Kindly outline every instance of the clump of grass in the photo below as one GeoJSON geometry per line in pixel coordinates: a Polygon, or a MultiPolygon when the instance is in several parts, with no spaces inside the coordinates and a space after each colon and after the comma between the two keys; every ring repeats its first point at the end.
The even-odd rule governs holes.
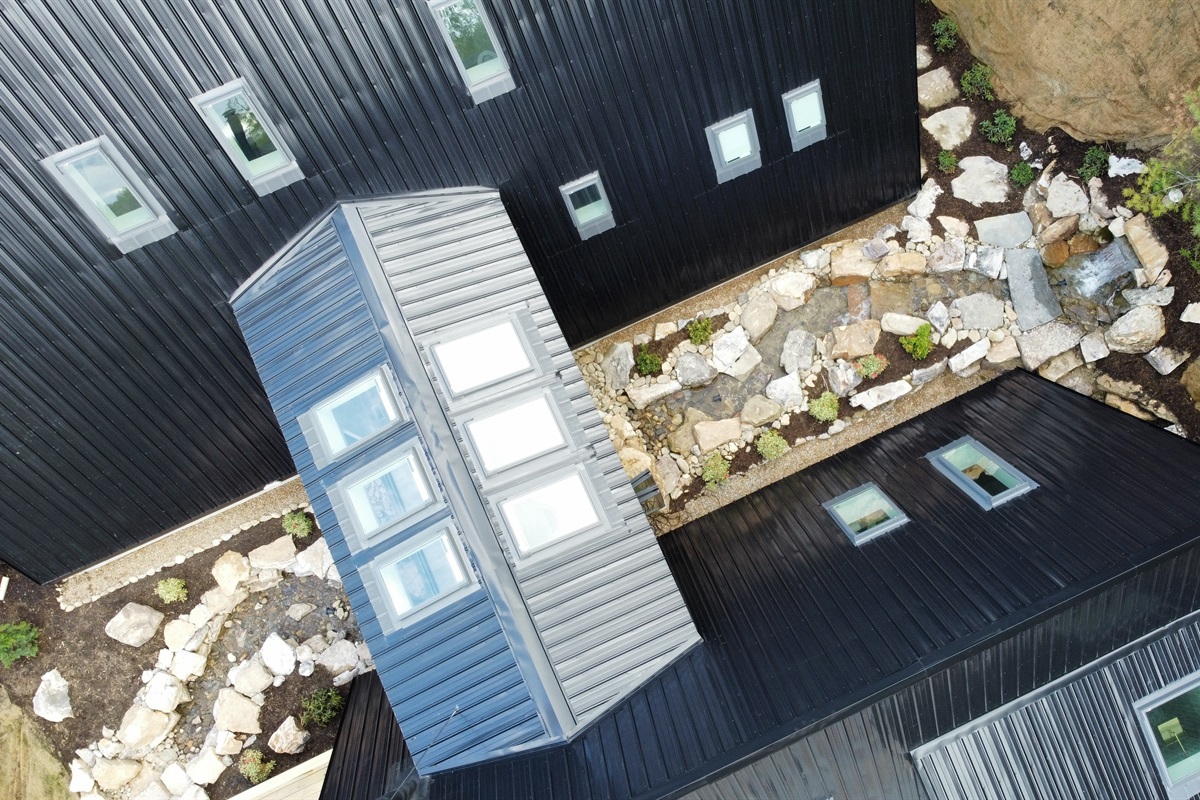
{"type": "Polygon", "coordinates": [[[880,354],[872,354],[860,358],[853,363],[854,370],[860,377],[872,379],[877,377],[887,368],[888,364],[887,358],[880,354]]]}
{"type": "Polygon", "coordinates": [[[295,538],[304,538],[310,535],[313,529],[313,522],[310,516],[302,510],[294,510],[285,514],[282,519],[282,526],[284,531],[295,538]]]}
{"type": "Polygon", "coordinates": [[[782,435],[773,430],[768,430],[759,435],[756,440],[755,445],[758,452],[765,460],[770,461],[774,460],[782,456],[789,448],[787,442],[782,435]]]}
{"type": "Polygon", "coordinates": [[[958,43],[959,29],[954,20],[947,16],[943,16],[933,24],[932,29],[935,48],[940,54],[954,49],[958,43]]]}
{"type": "Polygon", "coordinates": [[[951,151],[947,150],[943,150],[939,152],[937,159],[937,165],[939,170],[944,173],[953,173],[958,169],[959,161],[958,157],[951,151]]]}
{"type": "Polygon", "coordinates": [[[808,407],[809,415],[821,422],[830,423],[837,419],[840,409],[840,400],[832,391],[826,391],[819,397],[810,401],[808,407]]]}
{"type": "Polygon", "coordinates": [[[690,322],[687,326],[687,332],[690,340],[693,345],[700,346],[708,343],[712,335],[712,319],[705,317],[700,317],[690,322]]]}
{"type": "Polygon", "coordinates": [[[662,359],[657,355],[649,351],[647,345],[642,345],[636,357],[636,367],[639,373],[643,376],[649,376],[661,374],[662,369],[662,359]]]}
{"type": "Polygon", "coordinates": [[[1009,172],[1009,180],[1016,186],[1023,189],[1029,186],[1035,179],[1034,171],[1030,164],[1023,161],[1014,165],[1009,172]]]}
{"type": "Polygon", "coordinates": [[[156,585],[155,591],[158,597],[167,604],[186,601],[188,597],[188,593],[185,580],[181,578],[169,578],[158,581],[156,585]]]}
{"type": "Polygon", "coordinates": [[[1200,273],[1200,244],[1189,248],[1185,247],[1180,249],[1178,254],[1198,273],[1200,273]]]}
{"type": "Polygon", "coordinates": [[[912,336],[901,336],[898,340],[905,351],[916,360],[924,360],[930,355],[933,349],[932,338],[932,326],[928,323],[924,323],[918,327],[917,331],[912,336]]]}
{"type": "Polygon", "coordinates": [[[709,455],[704,464],[701,477],[710,489],[726,481],[729,473],[729,462],[718,452],[714,452],[709,455]]]}
{"type": "Polygon", "coordinates": [[[1012,146],[1012,140],[1016,132],[1016,117],[1001,108],[994,112],[992,119],[985,119],[980,124],[980,130],[987,139],[993,143],[1000,144],[1011,150],[1012,146]]]}
{"type": "Polygon", "coordinates": [[[1100,146],[1091,146],[1085,153],[1083,164],[1079,171],[1079,176],[1085,183],[1107,172],[1108,166],[1108,152],[1100,146]]]}
{"type": "Polygon", "coordinates": [[[992,71],[989,66],[977,62],[963,74],[960,80],[960,85],[965,96],[971,99],[982,99],[990,102],[995,99],[994,92],[991,82],[992,71]]]}

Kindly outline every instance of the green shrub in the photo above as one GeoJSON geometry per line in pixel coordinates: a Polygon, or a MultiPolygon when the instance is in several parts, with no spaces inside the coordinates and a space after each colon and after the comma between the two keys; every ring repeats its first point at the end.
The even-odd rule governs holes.
{"type": "Polygon", "coordinates": [[[862,357],[853,363],[854,370],[860,377],[867,378],[875,378],[885,370],[888,365],[887,358],[880,354],[873,354],[862,357]]]}
{"type": "Polygon", "coordinates": [[[727,480],[729,472],[729,462],[722,456],[720,452],[711,452],[704,464],[702,472],[702,478],[707,486],[711,488],[727,480]]]}
{"type": "Polygon", "coordinates": [[[1004,145],[1008,149],[1012,150],[1012,140],[1016,132],[1016,118],[1005,110],[997,109],[990,120],[985,119],[980,124],[980,129],[984,136],[991,142],[1004,145]]]}
{"type": "Polygon", "coordinates": [[[982,99],[990,102],[995,99],[994,92],[991,82],[992,71],[989,66],[978,62],[964,73],[960,80],[960,85],[965,96],[971,99],[982,99]]]}
{"type": "Polygon", "coordinates": [[[1179,254],[1196,272],[1200,273],[1200,244],[1189,248],[1186,247],[1179,250],[1179,254]]]}
{"type": "Polygon", "coordinates": [[[252,784],[258,784],[267,779],[275,767],[275,761],[264,761],[264,755],[260,750],[250,749],[242,752],[239,758],[237,768],[240,774],[252,784]]]}
{"type": "Polygon", "coordinates": [[[785,453],[789,448],[787,442],[784,437],[774,430],[769,430],[764,432],[757,437],[755,445],[758,452],[765,460],[770,461],[777,459],[785,453]]]}
{"type": "Polygon", "coordinates": [[[642,345],[636,357],[636,367],[639,373],[644,376],[650,376],[660,374],[662,369],[662,359],[655,354],[650,352],[646,345],[642,345]]]}
{"type": "Polygon", "coordinates": [[[169,578],[158,581],[155,591],[159,598],[166,603],[182,602],[187,600],[188,594],[185,580],[180,578],[169,578]]]}
{"type": "Polygon", "coordinates": [[[1146,171],[1138,176],[1136,189],[1125,189],[1126,205],[1131,209],[1149,214],[1156,218],[1166,213],[1177,213],[1192,226],[1192,234],[1200,239],[1200,89],[1184,98],[1183,108],[1178,112],[1175,132],[1172,139],[1157,156],[1146,161],[1146,171]]]}
{"type": "Polygon", "coordinates": [[[711,339],[712,331],[712,319],[705,317],[700,317],[687,324],[687,331],[690,340],[693,345],[700,346],[706,344],[711,339]]]}
{"type": "Polygon", "coordinates": [[[931,353],[934,347],[931,340],[932,329],[930,324],[924,323],[918,327],[917,331],[912,336],[900,336],[899,341],[904,350],[916,360],[925,360],[931,353]]]}
{"type": "Polygon", "coordinates": [[[830,423],[837,419],[840,409],[840,400],[832,391],[826,391],[818,398],[811,400],[808,407],[808,413],[818,421],[830,423]]]}
{"type": "Polygon", "coordinates": [[[315,691],[301,700],[302,711],[300,719],[301,726],[306,726],[311,722],[321,726],[328,725],[344,707],[344,697],[334,688],[323,688],[315,691]]]}
{"type": "Polygon", "coordinates": [[[937,157],[937,165],[940,171],[944,173],[954,173],[958,168],[958,158],[952,151],[946,150],[942,150],[937,157]]]}
{"type": "Polygon", "coordinates": [[[294,510],[285,514],[282,519],[282,525],[284,532],[296,538],[304,538],[310,535],[313,529],[313,522],[310,516],[306,512],[299,510],[294,510]]]}
{"type": "Polygon", "coordinates": [[[1108,153],[1104,148],[1097,146],[1090,146],[1085,154],[1083,164],[1079,171],[1079,176],[1085,183],[1106,173],[1108,169],[1108,153]]]}
{"type": "Polygon", "coordinates": [[[1027,187],[1034,181],[1035,177],[1034,171],[1030,164],[1022,161],[1014,165],[1009,172],[1009,180],[1016,186],[1023,189],[1027,187]]]}
{"type": "Polygon", "coordinates": [[[0,624],[0,663],[7,669],[20,658],[33,658],[37,656],[39,649],[40,630],[29,622],[21,621],[20,622],[0,624]]]}
{"type": "Polygon", "coordinates": [[[943,16],[933,24],[932,30],[935,48],[939,53],[947,52],[955,48],[958,43],[959,28],[952,18],[943,16]]]}

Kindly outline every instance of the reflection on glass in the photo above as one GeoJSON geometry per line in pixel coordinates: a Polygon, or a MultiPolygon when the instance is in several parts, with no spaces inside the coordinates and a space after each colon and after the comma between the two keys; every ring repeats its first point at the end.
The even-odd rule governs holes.
{"type": "Polygon", "coordinates": [[[968,442],[942,454],[942,458],[989,495],[995,497],[1022,484],[1023,480],[1019,478],[1003,466],[985,455],[972,443],[968,442]]]}
{"type": "Polygon", "coordinates": [[[820,125],[822,115],[820,94],[813,92],[796,98],[791,101],[793,129],[798,132],[820,125]]]}
{"type": "Polygon", "coordinates": [[[383,579],[398,614],[404,614],[458,588],[466,583],[466,575],[459,554],[450,539],[449,533],[444,533],[435,539],[402,556],[381,569],[383,579]]]}
{"type": "Polygon", "coordinates": [[[377,374],[353,385],[316,409],[316,418],[332,451],[331,456],[391,425],[399,419],[399,414],[393,402],[390,392],[383,386],[383,377],[377,374]]]}
{"type": "Polygon", "coordinates": [[[468,423],[467,428],[485,471],[493,472],[524,461],[534,456],[565,445],[565,440],[545,395],[489,416],[480,418],[468,423]]]}
{"type": "Polygon", "coordinates": [[[526,553],[595,524],[600,520],[579,474],[574,474],[501,503],[501,509],[519,549],[526,553]]]}
{"type": "Polygon", "coordinates": [[[579,223],[583,224],[608,214],[609,210],[598,185],[593,183],[571,192],[569,196],[572,207],[579,223]]]}
{"type": "Polygon", "coordinates": [[[527,370],[532,366],[521,340],[511,321],[510,320],[435,346],[434,350],[451,391],[455,394],[460,394],[527,370]]]}
{"type": "Polygon", "coordinates": [[[751,155],[753,150],[750,138],[749,126],[744,123],[740,123],[718,132],[717,136],[723,158],[726,164],[751,155]]]}
{"type": "Polygon", "coordinates": [[[474,0],[462,0],[444,7],[438,12],[458,58],[471,84],[477,84],[506,71],[506,67],[489,35],[480,10],[474,0]]]}
{"type": "Polygon", "coordinates": [[[430,502],[431,494],[422,470],[416,463],[416,454],[411,452],[403,458],[381,471],[359,482],[349,489],[348,496],[360,528],[365,533],[370,533],[403,519],[430,502]]]}
{"type": "Polygon", "coordinates": [[[155,219],[155,215],[144,204],[119,170],[102,151],[96,150],[62,163],[61,169],[83,193],[89,201],[118,232],[123,232],[155,219]]]}
{"type": "Polygon", "coordinates": [[[903,515],[878,488],[871,487],[832,505],[832,511],[852,533],[857,534],[866,532],[880,525],[903,515]]]}
{"type": "Polygon", "coordinates": [[[1174,783],[1200,774],[1200,687],[1196,687],[1145,712],[1159,753],[1167,768],[1168,774],[1174,783]]]}
{"type": "Polygon", "coordinates": [[[290,159],[277,147],[264,127],[244,92],[239,91],[204,107],[205,111],[217,125],[222,134],[254,176],[258,176],[289,163],[290,159]]]}

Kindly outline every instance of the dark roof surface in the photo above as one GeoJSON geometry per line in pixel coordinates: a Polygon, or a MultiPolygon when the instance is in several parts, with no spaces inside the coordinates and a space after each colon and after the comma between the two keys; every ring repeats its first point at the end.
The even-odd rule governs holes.
{"type": "Polygon", "coordinates": [[[409,754],[377,672],[372,671],[354,678],[319,800],[338,800],[342,798],[355,798],[359,800],[374,800],[405,776],[396,770],[407,767],[409,754]]]}
{"type": "Polygon", "coordinates": [[[643,798],[669,796],[902,685],[1023,624],[1193,539],[1190,504],[1200,472],[1200,451],[1193,444],[1018,370],[694,522],[660,540],[705,643],[684,656],[568,745],[434,776],[434,798],[643,798]],[[964,435],[973,435],[1039,484],[1040,488],[989,512],[979,507],[928,464],[923,455],[964,435]],[[873,479],[910,517],[909,523],[856,549],[819,504],[873,479]]]}

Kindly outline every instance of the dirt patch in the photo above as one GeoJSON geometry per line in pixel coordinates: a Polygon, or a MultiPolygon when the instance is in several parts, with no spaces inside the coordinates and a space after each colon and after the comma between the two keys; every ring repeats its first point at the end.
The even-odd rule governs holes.
{"type": "MultiPolygon", "coordinates": [[[[912,373],[913,370],[930,366],[956,352],[939,345],[935,346],[928,357],[923,360],[916,360],[900,345],[899,336],[887,333],[882,333],[876,345],[875,352],[887,359],[888,365],[884,371],[874,378],[865,378],[855,391],[861,392],[876,386],[896,381],[912,373]]],[[[970,345],[969,340],[964,347],[970,345]]],[[[955,347],[960,346],[957,341],[955,347]]]]}

